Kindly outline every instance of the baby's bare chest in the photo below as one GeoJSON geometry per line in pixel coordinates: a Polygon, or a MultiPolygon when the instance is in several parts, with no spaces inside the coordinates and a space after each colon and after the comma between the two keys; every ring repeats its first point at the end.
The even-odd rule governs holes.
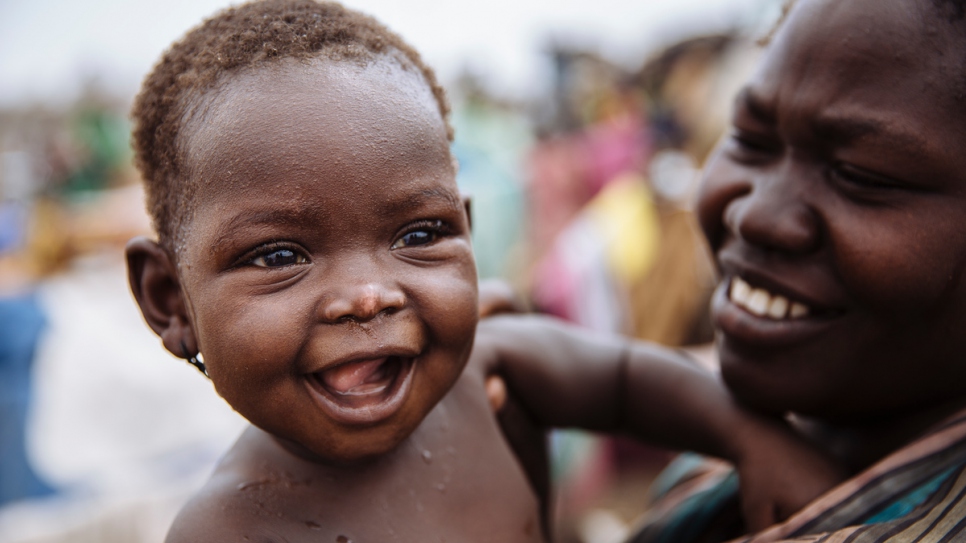
{"type": "Polygon", "coordinates": [[[543,541],[538,501],[515,457],[506,444],[491,413],[474,398],[456,396],[443,401],[427,418],[414,435],[400,446],[389,461],[377,463],[367,470],[350,470],[320,477],[292,475],[240,490],[237,497],[250,502],[244,507],[262,519],[253,525],[263,528],[252,534],[251,541],[315,541],[341,543],[398,542],[532,542],[543,541]]]}

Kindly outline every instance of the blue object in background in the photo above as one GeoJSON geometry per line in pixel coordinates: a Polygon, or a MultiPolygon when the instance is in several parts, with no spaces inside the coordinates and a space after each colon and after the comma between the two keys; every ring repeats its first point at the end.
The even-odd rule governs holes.
{"type": "Polygon", "coordinates": [[[25,442],[26,418],[31,396],[31,368],[40,335],[45,325],[45,319],[37,299],[33,294],[15,297],[0,297],[0,505],[16,500],[53,494],[54,490],[40,479],[30,466],[26,455],[25,442]]]}
{"type": "MultiPolygon", "coordinates": [[[[20,248],[23,244],[26,226],[29,217],[27,208],[23,203],[7,201],[9,202],[0,202],[0,253],[12,252],[20,248]]],[[[4,333],[0,330],[0,334],[4,333]]]]}

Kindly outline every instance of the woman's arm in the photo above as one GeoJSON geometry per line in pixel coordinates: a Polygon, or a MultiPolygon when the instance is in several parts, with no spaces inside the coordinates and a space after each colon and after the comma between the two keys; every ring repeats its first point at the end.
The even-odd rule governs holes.
{"type": "Polygon", "coordinates": [[[502,374],[511,393],[539,423],[554,427],[574,427],[610,433],[625,433],[668,448],[692,450],[730,460],[736,465],[742,480],[743,507],[749,527],[762,528],[793,513],[843,478],[843,472],[823,455],[809,447],[779,420],[755,414],[739,406],[719,380],[679,352],[644,342],[600,334],[546,317],[531,315],[499,316],[481,321],[476,341],[481,348],[492,351],[490,370],[502,374]]]}

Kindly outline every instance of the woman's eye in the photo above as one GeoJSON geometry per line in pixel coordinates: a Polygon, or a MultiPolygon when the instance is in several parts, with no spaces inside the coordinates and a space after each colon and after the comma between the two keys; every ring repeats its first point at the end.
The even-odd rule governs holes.
{"type": "Polygon", "coordinates": [[[736,130],[732,135],[732,139],[736,144],[740,151],[746,153],[760,156],[777,152],[777,146],[773,143],[766,141],[762,138],[750,135],[736,130]]]}
{"type": "Polygon", "coordinates": [[[290,249],[278,249],[255,257],[251,262],[254,266],[272,268],[304,263],[308,260],[304,256],[290,249]]]}
{"type": "Polygon", "coordinates": [[[899,183],[886,177],[851,166],[842,164],[839,164],[832,167],[829,174],[833,179],[838,180],[859,188],[868,189],[895,189],[900,187],[899,183]]]}

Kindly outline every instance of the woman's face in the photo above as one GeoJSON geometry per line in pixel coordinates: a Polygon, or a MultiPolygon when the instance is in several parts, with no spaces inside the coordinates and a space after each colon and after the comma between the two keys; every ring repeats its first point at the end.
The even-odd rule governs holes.
{"type": "Polygon", "coordinates": [[[762,409],[837,418],[878,417],[966,397],[966,165],[964,72],[954,26],[936,16],[930,3],[913,0],[800,0],[775,38],[761,67],[737,99],[731,130],[708,163],[699,200],[699,216],[723,279],[712,302],[724,379],[738,397],[762,409]]]}

